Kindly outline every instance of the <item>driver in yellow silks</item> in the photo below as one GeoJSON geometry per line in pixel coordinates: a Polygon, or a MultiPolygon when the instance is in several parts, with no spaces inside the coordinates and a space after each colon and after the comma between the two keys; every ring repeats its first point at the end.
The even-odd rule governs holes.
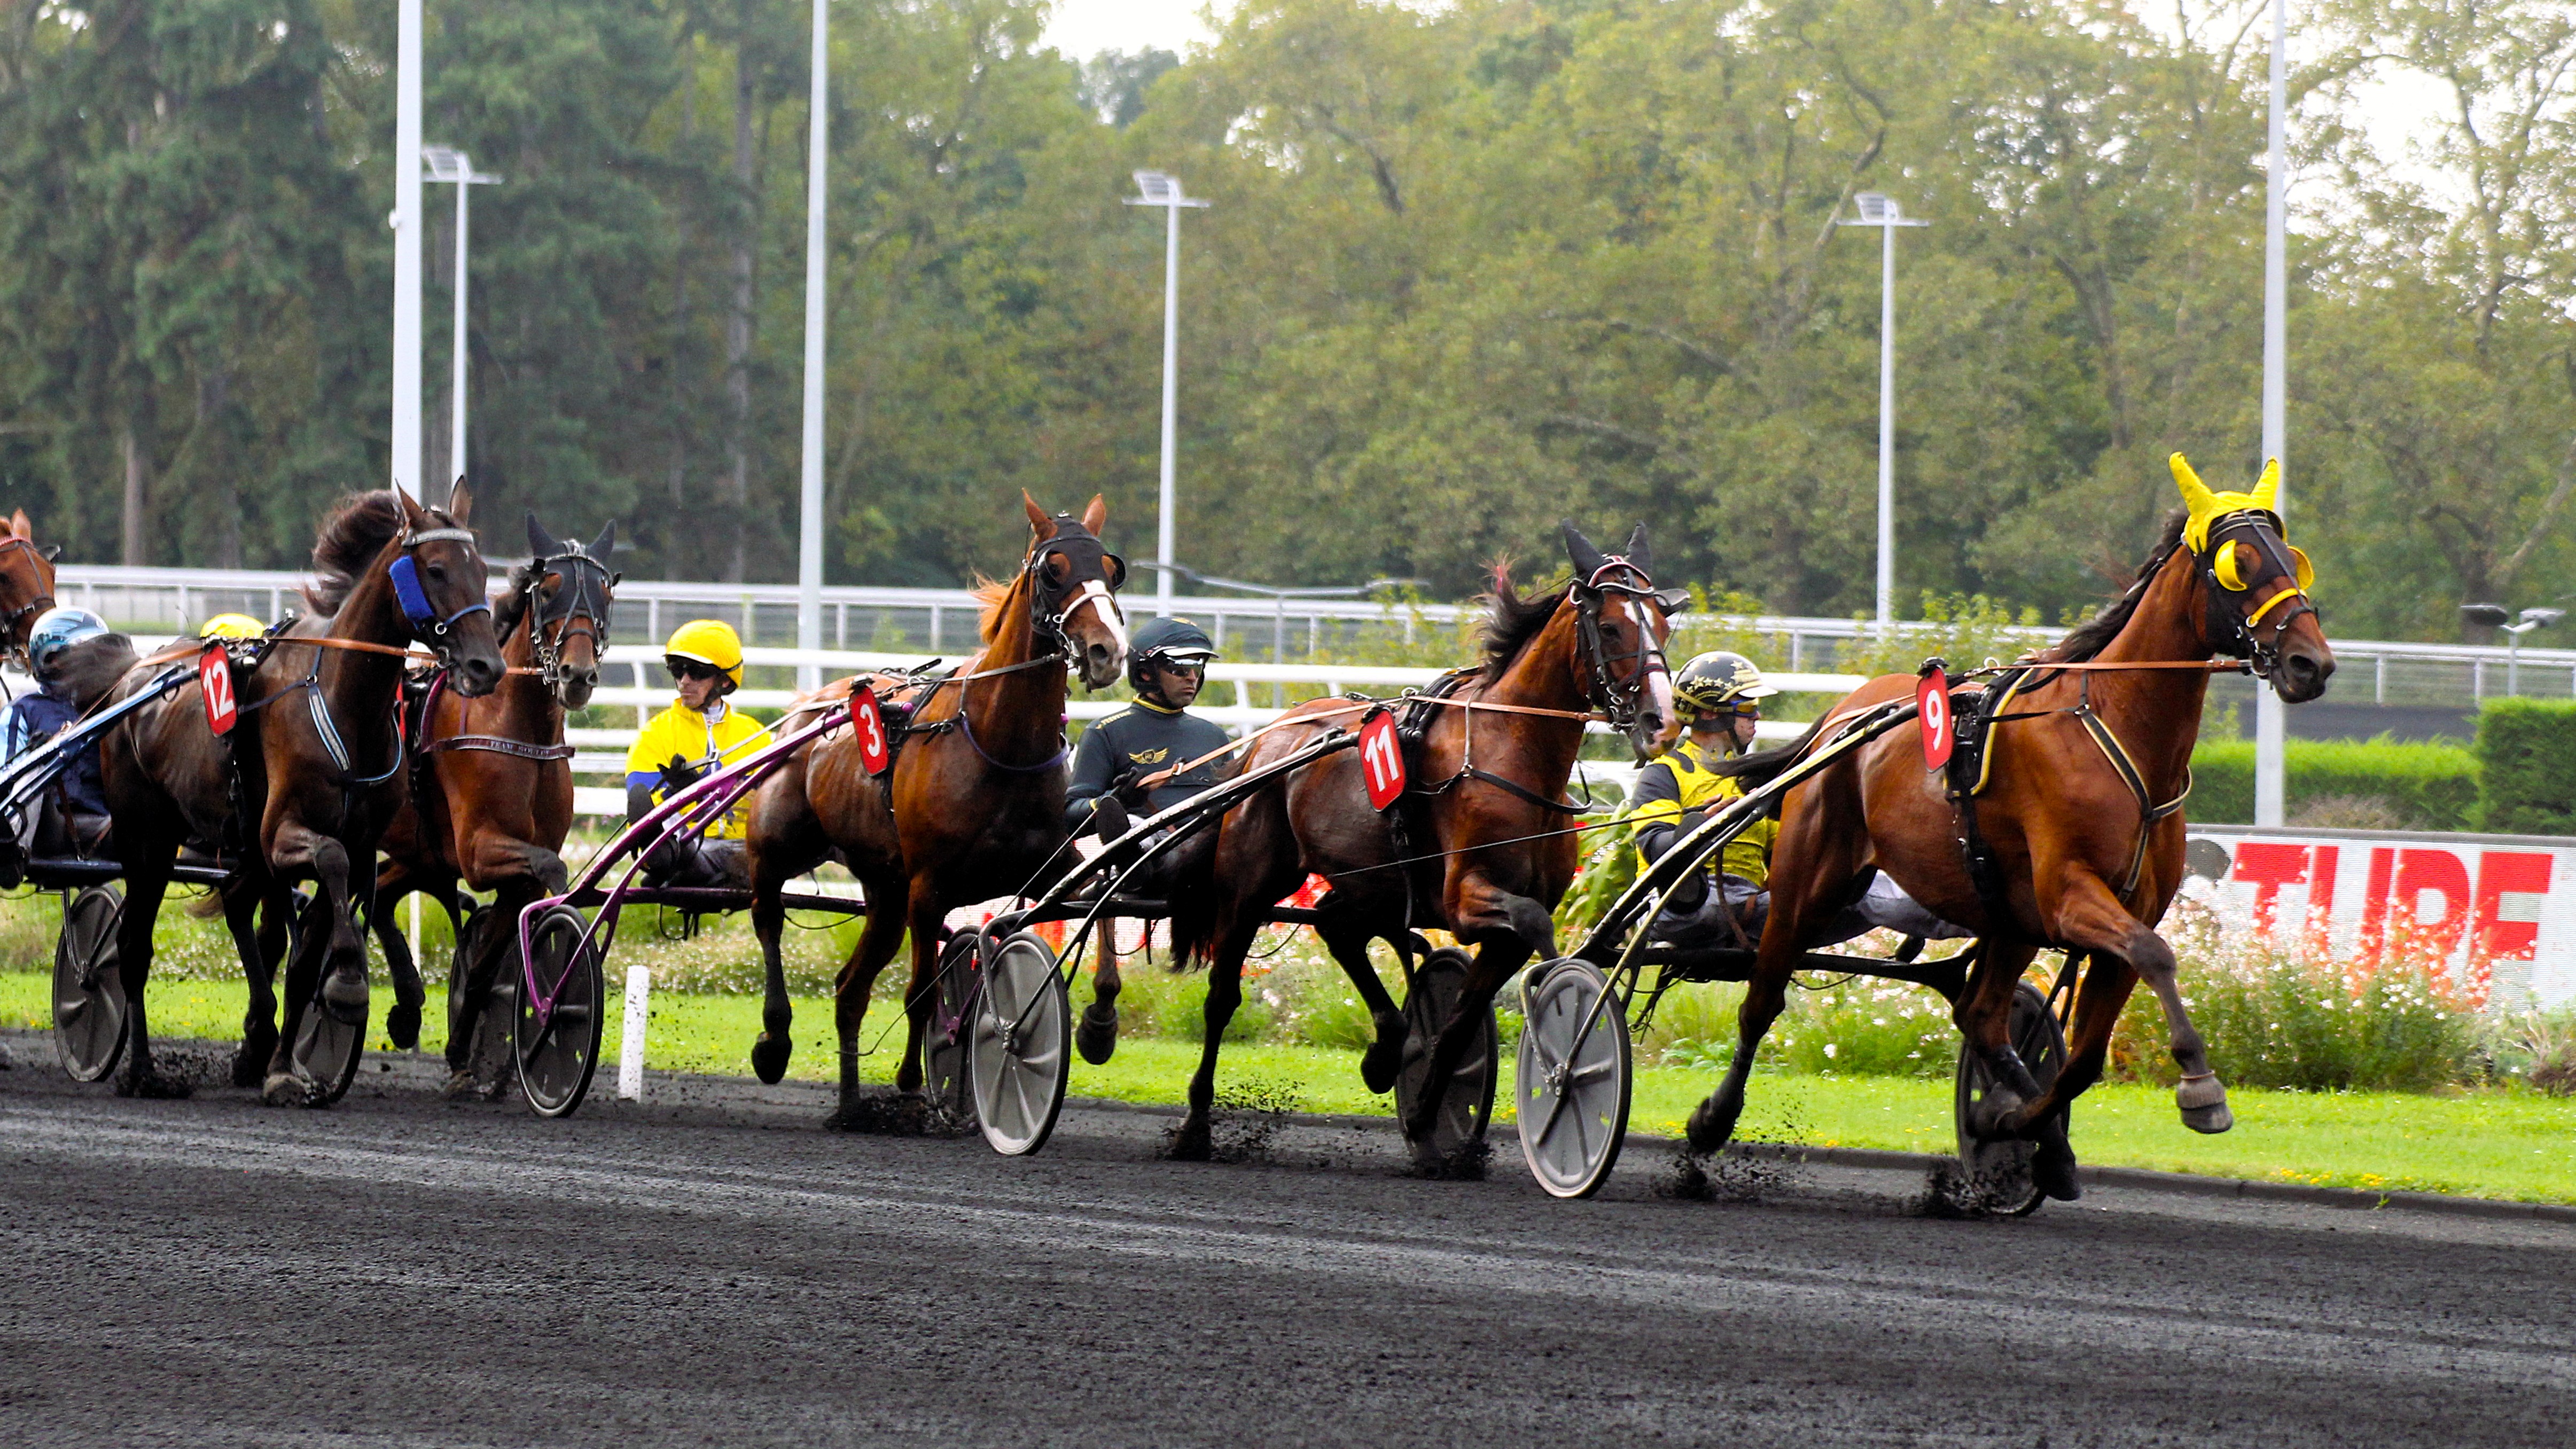
{"type": "MultiPolygon", "coordinates": [[[[725,701],[742,682],[743,650],[735,631],[718,620],[692,620],[680,626],[666,643],[665,662],[678,690],[678,699],[648,722],[629,751],[626,776],[629,822],[639,820],[663,799],[715,769],[738,761],[755,751],[769,730],[725,701]]],[[[647,885],[748,889],[749,882],[742,841],[747,829],[747,799],[700,831],[674,835],[646,856],[643,877],[647,885]]]]}

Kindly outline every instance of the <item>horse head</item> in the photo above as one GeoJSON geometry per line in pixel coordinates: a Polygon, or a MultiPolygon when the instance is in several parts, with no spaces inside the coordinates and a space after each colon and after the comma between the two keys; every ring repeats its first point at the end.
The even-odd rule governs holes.
{"type": "Polygon", "coordinates": [[[407,526],[388,548],[398,601],[415,640],[435,651],[459,694],[474,698],[489,694],[506,675],[488,599],[488,569],[470,525],[471,494],[460,480],[444,509],[425,508],[398,491],[407,526]]]}
{"type": "Polygon", "coordinates": [[[613,591],[622,576],[610,567],[614,546],[614,520],[589,544],[556,540],[531,510],[525,520],[532,555],[524,586],[529,595],[525,605],[541,679],[566,710],[585,708],[598,682],[602,652],[612,624],[613,591]]]}
{"type": "Polygon", "coordinates": [[[2279,474],[2278,459],[2268,462],[2251,493],[2213,491],[2203,484],[2182,453],[2173,453],[2168,462],[2188,511],[2182,542],[2192,550],[2206,602],[2202,635],[2214,651],[2246,659],[2286,703],[2306,702],[2322,695],[2337,665],[2308,593],[2315,574],[2306,553],[2286,543],[2284,526],[2276,508],[2279,474]]]}
{"type": "Polygon", "coordinates": [[[1024,491],[1024,504],[1034,535],[1024,568],[1031,588],[1032,619],[1042,644],[1052,634],[1089,689],[1108,688],[1123,676],[1128,645],[1123,615],[1113,596],[1128,575],[1125,560],[1107,550],[1097,534],[1107,518],[1104,500],[1096,494],[1079,520],[1069,514],[1048,515],[1024,491]]]}
{"type": "Polygon", "coordinates": [[[1650,547],[1644,524],[1636,525],[1622,553],[1605,554],[1568,520],[1561,525],[1574,576],[1569,598],[1578,610],[1582,653],[1579,670],[1594,706],[1627,738],[1638,760],[1652,759],[1671,746],[1680,729],[1664,648],[1671,632],[1670,618],[1688,602],[1682,590],[1659,590],[1652,581],[1650,547]]]}
{"type": "Polygon", "coordinates": [[[0,524],[0,571],[0,650],[24,663],[24,652],[30,628],[41,614],[54,607],[55,570],[53,561],[60,548],[40,549],[34,544],[31,523],[22,508],[0,524]]]}

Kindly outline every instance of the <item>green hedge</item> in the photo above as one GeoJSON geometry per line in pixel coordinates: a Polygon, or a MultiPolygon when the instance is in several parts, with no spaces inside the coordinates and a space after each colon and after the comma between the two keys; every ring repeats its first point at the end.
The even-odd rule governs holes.
{"type": "Polygon", "coordinates": [[[2481,828],[2504,833],[2576,835],[2576,702],[2505,698],[2486,701],[2480,712],[2476,750],[2485,774],[2481,828]]]}
{"type": "MultiPolygon", "coordinates": [[[[2438,743],[2401,743],[2383,736],[2369,741],[2287,740],[2286,816],[2295,821],[2306,805],[2326,797],[2355,797],[2381,801],[2409,827],[2438,830],[2469,830],[2477,818],[2480,784],[2479,755],[2466,748],[2438,743]]],[[[2184,812],[2189,820],[2216,823],[2253,822],[2255,744],[2249,740],[2201,741],[2191,757],[2196,789],[2184,812]]]]}

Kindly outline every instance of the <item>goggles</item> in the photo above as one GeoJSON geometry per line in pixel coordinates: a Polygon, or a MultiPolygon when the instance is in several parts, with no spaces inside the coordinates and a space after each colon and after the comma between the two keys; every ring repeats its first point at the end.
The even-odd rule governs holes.
{"type": "Polygon", "coordinates": [[[703,661],[675,656],[667,656],[665,662],[666,668],[675,680],[703,680],[723,677],[726,672],[714,665],[703,661]]]}

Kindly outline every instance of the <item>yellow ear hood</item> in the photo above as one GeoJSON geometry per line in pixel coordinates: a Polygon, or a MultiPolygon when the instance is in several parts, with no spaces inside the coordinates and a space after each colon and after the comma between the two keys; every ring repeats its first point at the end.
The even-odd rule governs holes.
{"type": "Polygon", "coordinates": [[[2169,456],[2169,465],[2190,515],[2183,536],[2195,553],[2206,553],[2210,528],[2215,519],[2230,513],[2252,510],[2276,513],[2279,467],[2277,458],[2268,461],[2252,492],[2213,492],[2203,483],[2183,454],[2177,451],[2169,456]]]}

